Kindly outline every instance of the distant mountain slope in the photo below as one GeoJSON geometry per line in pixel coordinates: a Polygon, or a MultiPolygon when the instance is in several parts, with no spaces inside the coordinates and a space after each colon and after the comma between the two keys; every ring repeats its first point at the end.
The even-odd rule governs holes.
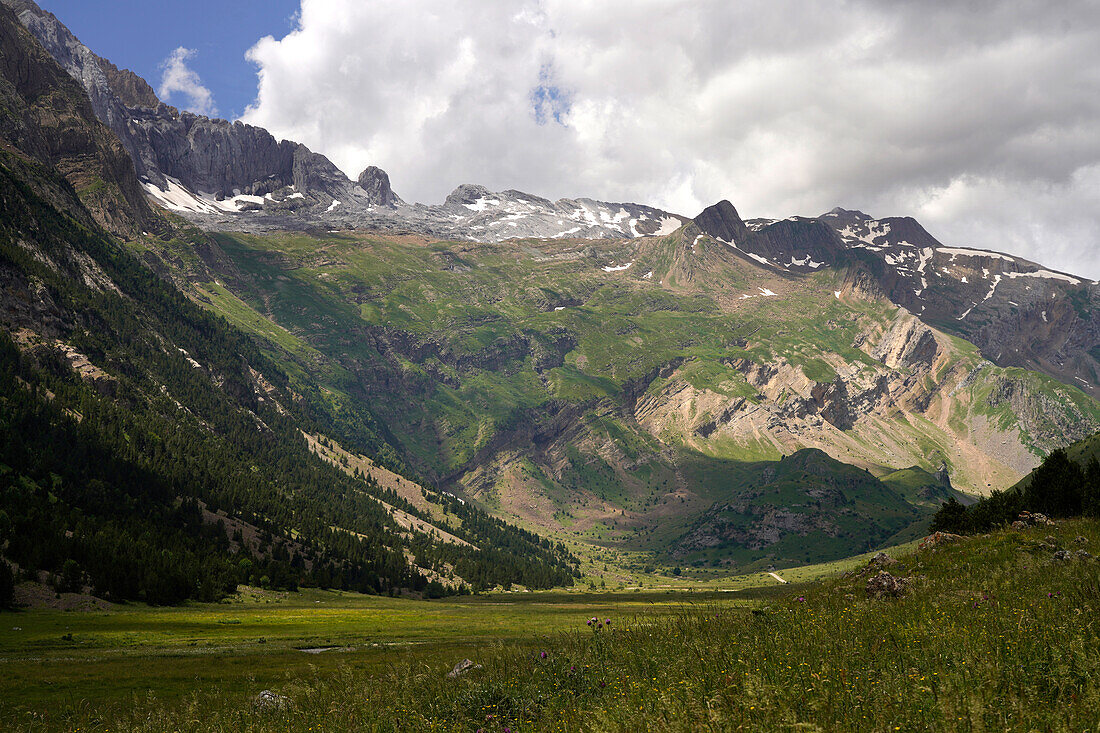
{"type": "Polygon", "coordinates": [[[944,246],[910,217],[875,219],[861,212],[836,209],[815,219],[798,217],[778,221],[757,219],[744,225],[728,201],[704,210],[694,221],[698,228],[765,266],[784,272],[807,273],[824,267],[841,268],[857,267],[867,275],[864,283],[930,325],[972,341],[993,364],[1038,370],[1100,397],[1100,284],[1064,273],[1055,272],[1021,258],[995,252],[944,246]],[[713,217],[717,207],[722,208],[724,220],[720,222],[713,217]]]}
{"type": "MultiPolygon", "coordinates": [[[[290,371],[306,370],[352,402],[364,404],[413,466],[448,490],[532,529],[575,541],[668,554],[709,508],[730,498],[721,490],[751,465],[812,448],[885,479],[915,518],[953,494],[935,474],[978,494],[1014,483],[1051,450],[1100,428],[1100,405],[1082,391],[1035,372],[997,367],[982,358],[975,346],[930,327],[883,297],[865,268],[808,268],[802,272],[767,265],[689,225],[668,236],[589,242],[561,239],[503,243],[450,242],[373,232],[218,234],[217,243],[233,266],[233,280],[190,282],[198,300],[260,336],[284,343],[273,355],[290,371]]],[[[750,564],[769,555],[790,558],[797,538],[780,547],[699,554],[701,558],[750,564]]],[[[146,257],[171,259],[151,241],[146,257]]]]}
{"type": "Polygon", "coordinates": [[[885,540],[912,525],[927,522],[936,508],[918,507],[866,471],[840,463],[817,449],[803,449],[777,461],[743,465],[736,474],[730,474],[717,501],[694,522],[688,531],[673,544],[673,555],[687,562],[696,559],[724,560],[745,558],[782,565],[802,564],[808,560],[834,560],[879,548],[885,540]]]}
{"type": "MultiPolygon", "coordinates": [[[[946,321],[938,293],[963,256],[939,245],[911,219],[883,223],[839,209],[823,217],[744,221],[729,201],[708,208],[692,221],[645,206],[565,199],[555,202],[522,193],[461,185],[439,206],[408,205],[392,192],[386,172],[370,167],[353,183],[321,156],[247,126],[180,113],[159,103],[141,80],[97,57],[28,0],[3,0],[86,88],[95,108],[131,149],[144,190],[174,224],[161,235],[130,237],[128,250],[200,305],[255,336],[236,373],[259,401],[226,408],[246,423],[256,414],[295,459],[314,466],[302,443],[345,470],[335,486],[368,474],[361,522],[321,503],[328,524],[307,523],[320,545],[363,534],[412,564],[388,566],[388,579],[408,570],[424,579],[457,572],[478,582],[567,582],[573,567],[562,547],[488,518],[480,508],[557,539],[744,566],[853,552],[911,531],[928,510],[953,493],[942,477],[968,492],[983,493],[1015,482],[1051,451],[1100,428],[1100,408],[1095,395],[1093,284],[992,254],[990,305],[1017,295],[1005,281],[1051,303],[1039,315],[1065,325],[1056,335],[1025,329],[1005,309],[983,354],[959,330],[987,306],[946,321]],[[392,495],[363,453],[446,490],[392,495]],[[988,352],[993,346],[1019,348],[1011,339],[1033,339],[1020,361],[988,352]],[[709,551],[684,538],[719,536],[709,551]],[[776,502],[745,498],[757,490],[775,493],[776,502]]],[[[47,331],[45,318],[13,295],[6,307],[86,374],[91,384],[145,353],[127,353],[106,362],[113,331],[90,354],[74,345],[71,328],[47,331]]],[[[104,280],[78,249],[65,250],[65,275],[92,288],[104,280]]],[[[143,395],[173,388],[160,373],[138,376],[143,395]]],[[[12,271],[13,292],[30,292],[23,258],[12,271]]],[[[207,364],[187,342],[178,345],[195,371],[207,364]]],[[[148,336],[172,355],[172,338],[148,336]]],[[[51,256],[20,230],[32,253],[51,256]]]]}

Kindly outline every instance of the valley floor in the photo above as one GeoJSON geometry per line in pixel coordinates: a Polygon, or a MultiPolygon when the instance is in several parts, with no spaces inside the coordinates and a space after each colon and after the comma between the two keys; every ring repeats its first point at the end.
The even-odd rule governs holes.
{"type": "Polygon", "coordinates": [[[0,725],[13,730],[611,730],[1096,730],[1100,716],[1100,562],[1085,555],[1100,550],[1100,523],[1083,520],[965,539],[900,555],[887,572],[911,579],[911,591],[899,598],[871,599],[865,585],[879,569],[866,567],[824,580],[727,592],[517,593],[429,602],[312,592],[289,595],[260,593],[225,604],[168,609],[120,608],[105,612],[26,611],[2,616],[0,670],[6,680],[0,725]],[[457,679],[445,675],[463,657],[483,666],[457,679]],[[254,701],[263,688],[284,696],[265,706],[254,701]],[[611,624],[595,631],[585,621],[594,617],[611,624]]]}

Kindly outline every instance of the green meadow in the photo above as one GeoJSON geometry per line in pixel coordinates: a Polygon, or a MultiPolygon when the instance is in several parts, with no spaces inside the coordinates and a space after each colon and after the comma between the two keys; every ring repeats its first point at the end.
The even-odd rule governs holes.
{"type": "Polygon", "coordinates": [[[430,601],[317,590],[283,593],[248,589],[223,603],[162,607],[119,605],[105,611],[82,612],[39,609],[0,614],[0,667],[6,693],[0,704],[0,722],[67,729],[71,714],[105,715],[153,699],[168,704],[207,694],[227,695],[243,702],[263,689],[277,689],[317,675],[330,675],[347,668],[368,675],[410,662],[446,670],[465,657],[478,658],[489,645],[528,646],[580,626],[591,616],[626,618],[665,615],[690,604],[751,605],[779,590],[775,579],[754,575],[692,590],[684,588],[601,593],[585,592],[495,593],[430,601]]]}
{"type": "Polygon", "coordinates": [[[1100,548],[1100,522],[1076,519],[1045,527],[965,538],[929,549],[895,548],[889,573],[910,579],[910,591],[898,598],[870,598],[866,558],[800,572],[804,582],[756,587],[756,580],[722,590],[654,589],[603,594],[576,592],[497,594],[432,602],[309,592],[288,595],[253,593],[222,604],[164,609],[120,607],[106,613],[30,611],[4,615],[0,646],[6,688],[0,723],[5,730],[182,731],[299,731],[420,730],[497,731],[594,730],[1094,731],[1100,729],[1100,566],[1093,554],[1100,548]],[[445,674],[463,657],[482,666],[455,680],[445,674]],[[278,706],[257,705],[255,695],[264,688],[284,697],[278,706]],[[585,623],[594,617],[613,622],[596,629],[585,623]],[[302,647],[349,647],[311,654],[302,647]],[[1055,558],[1056,548],[1069,550],[1070,560],[1055,558]]]}

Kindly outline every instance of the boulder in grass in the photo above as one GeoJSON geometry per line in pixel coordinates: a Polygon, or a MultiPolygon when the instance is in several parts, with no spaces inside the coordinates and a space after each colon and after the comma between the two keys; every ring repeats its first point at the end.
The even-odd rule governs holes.
{"type": "Polygon", "coordinates": [[[1015,528],[1019,522],[1023,527],[1042,526],[1054,526],[1055,524],[1051,519],[1042,513],[1036,512],[1023,511],[1019,514],[1017,520],[1011,525],[1015,528]]]}
{"type": "Polygon", "coordinates": [[[288,697],[281,695],[269,690],[262,690],[253,700],[253,706],[259,709],[270,710],[285,710],[289,705],[290,701],[288,697]]]}
{"type": "Polygon", "coordinates": [[[937,531],[921,540],[918,546],[918,550],[922,551],[927,550],[931,550],[941,545],[962,539],[961,535],[937,531]]]}
{"type": "Polygon", "coordinates": [[[452,670],[446,674],[448,678],[458,678],[474,670],[481,669],[481,665],[476,663],[469,659],[464,659],[456,664],[452,670]]]}
{"type": "Polygon", "coordinates": [[[886,571],[881,571],[868,580],[866,588],[867,595],[874,598],[900,597],[908,592],[911,584],[911,578],[894,576],[886,571]]]}
{"type": "Polygon", "coordinates": [[[897,564],[897,560],[891,557],[884,552],[879,552],[869,561],[869,565],[876,568],[884,568],[892,565],[897,564]]]}

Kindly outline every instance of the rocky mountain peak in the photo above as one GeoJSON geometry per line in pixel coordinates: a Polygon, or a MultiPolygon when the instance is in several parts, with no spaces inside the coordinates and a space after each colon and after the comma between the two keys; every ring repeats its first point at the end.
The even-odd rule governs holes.
{"type": "Polygon", "coordinates": [[[849,210],[838,206],[834,208],[822,216],[828,216],[861,220],[870,220],[872,217],[864,212],[857,210],[849,210]]]}
{"type": "Polygon", "coordinates": [[[748,229],[735,208],[729,200],[723,200],[705,209],[695,217],[694,222],[702,232],[722,241],[734,243],[743,242],[748,234],[748,229]]]}
{"type": "Polygon", "coordinates": [[[473,204],[482,199],[492,198],[493,193],[483,186],[475,184],[462,184],[455,188],[445,199],[445,205],[464,205],[473,204]]]}
{"type": "Polygon", "coordinates": [[[395,206],[401,201],[392,190],[388,174],[384,170],[372,165],[363,170],[358,177],[358,185],[367,195],[372,205],[389,206],[395,206]]]}
{"type": "MultiPolygon", "coordinates": [[[[117,137],[99,121],[85,92],[41,45],[22,23],[22,17],[38,7],[31,3],[4,1],[0,8],[0,107],[0,142],[58,171],[79,194],[80,202],[100,225],[119,236],[130,237],[141,231],[156,227],[155,218],[134,178],[132,165],[117,137]]],[[[73,212],[79,219],[81,212],[73,212]]]]}

